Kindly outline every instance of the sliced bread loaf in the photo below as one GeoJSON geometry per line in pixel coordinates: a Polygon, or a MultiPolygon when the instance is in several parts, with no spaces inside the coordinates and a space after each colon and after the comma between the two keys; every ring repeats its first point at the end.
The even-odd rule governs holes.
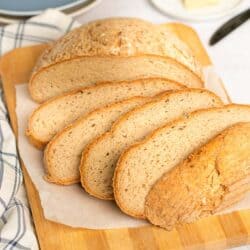
{"type": "Polygon", "coordinates": [[[144,104],[152,99],[149,97],[134,97],[127,100],[112,104],[106,107],[98,109],[80,118],[72,124],[61,131],[48,143],[44,155],[44,162],[46,169],[46,179],[51,182],[59,184],[67,185],[79,182],[80,180],[79,166],[82,152],[86,145],[96,137],[99,136],[110,129],[114,121],[123,114],[134,108],[144,104]]]}
{"type": "Polygon", "coordinates": [[[223,106],[221,100],[214,94],[206,90],[196,89],[188,89],[165,94],[164,94],[156,100],[146,104],[126,114],[122,117],[112,126],[111,131],[106,133],[91,143],[86,149],[83,154],[80,168],[81,170],[81,182],[84,187],[90,194],[103,199],[113,199],[112,179],[117,160],[122,152],[131,145],[143,139],[150,132],[168,122],[181,116],[185,116],[189,112],[203,108],[223,106]]]}
{"type": "Polygon", "coordinates": [[[202,67],[194,57],[190,49],[163,25],[156,25],[142,20],[131,18],[113,18],[92,22],[70,32],[47,48],[41,56],[33,72],[29,85],[30,93],[33,99],[39,102],[42,102],[50,98],[63,93],[80,87],[84,87],[101,82],[131,80],[153,77],[165,78],[176,81],[191,87],[203,87],[202,67]]]}
{"type": "Polygon", "coordinates": [[[249,179],[250,175],[250,123],[241,123],[227,129],[214,139],[191,155],[183,162],[167,173],[152,187],[146,199],[145,208],[145,214],[151,223],[165,228],[169,230],[179,224],[192,222],[200,218],[211,215],[223,208],[232,205],[243,197],[250,188],[250,183],[249,179]]]}
{"type": "Polygon", "coordinates": [[[223,107],[197,111],[193,113],[188,117],[179,119],[155,131],[142,142],[131,147],[122,154],[115,170],[113,185],[114,189],[115,199],[119,207],[126,213],[132,216],[140,218],[145,218],[144,210],[145,198],[155,182],[165,173],[178,164],[196,149],[208,142],[212,138],[220,133],[225,129],[239,122],[250,122],[250,106],[238,105],[230,105],[223,107]]]}
{"type": "Polygon", "coordinates": [[[152,96],[164,91],[179,89],[183,89],[183,86],[177,83],[162,79],[148,79],[146,80],[139,80],[131,82],[107,83],[101,84],[97,86],[88,87],[59,96],[39,106],[32,114],[29,120],[27,132],[27,135],[32,143],[39,148],[43,148],[53,137],[58,132],[78,118],[96,109],[109,104],[136,96],[152,96]]]}

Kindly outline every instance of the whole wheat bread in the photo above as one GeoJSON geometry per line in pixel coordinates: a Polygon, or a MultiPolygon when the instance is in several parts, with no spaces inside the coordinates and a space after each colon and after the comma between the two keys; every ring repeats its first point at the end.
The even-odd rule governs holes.
{"type": "Polygon", "coordinates": [[[44,153],[44,162],[46,170],[46,180],[54,183],[66,185],[76,183],[80,181],[80,174],[79,170],[81,154],[86,145],[98,136],[109,130],[114,121],[123,114],[136,107],[142,105],[152,99],[149,97],[133,97],[133,98],[109,105],[109,106],[95,110],[87,115],[80,118],[72,124],[61,131],[49,142],[44,153]]]}
{"type": "Polygon", "coordinates": [[[111,131],[106,133],[92,142],[86,149],[83,154],[80,168],[81,170],[81,182],[84,187],[90,194],[103,199],[113,199],[112,178],[117,161],[121,153],[132,144],[141,140],[149,133],[168,122],[181,116],[185,116],[189,112],[203,108],[223,106],[221,100],[214,94],[206,90],[196,89],[188,89],[186,90],[182,90],[168,94],[164,94],[159,98],[138,108],[131,111],[123,116],[112,126],[111,131]]]}
{"type": "Polygon", "coordinates": [[[40,57],[34,70],[29,85],[30,93],[33,99],[39,102],[42,102],[52,97],[77,88],[89,86],[101,82],[131,80],[156,77],[170,79],[181,83],[190,87],[203,87],[202,67],[194,57],[190,49],[163,25],[156,25],[139,19],[129,18],[113,18],[92,22],[70,32],[60,39],[49,46],[40,57]]]}
{"type": "Polygon", "coordinates": [[[32,114],[29,120],[27,132],[27,136],[32,144],[39,148],[43,148],[53,137],[57,133],[65,127],[81,116],[86,114],[96,109],[112,103],[130,98],[136,96],[152,96],[168,90],[182,89],[184,87],[177,83],[162,79],[149,79],[145,80],[139,80],[131,82],[107,83],[101,84],[97,86],[88,87],[62,95],[46,102],[38,107],[32,114]]]}
{"type": "Polygon", "coordinates": [[[151,223],[165,228],[170,230],[177,225],[192,222],[203,217],[211,215],[235,203],[244,197],[244,196],[250,189],[250,123],[242,123],[229,128],[224,131],[218,136],[207,144],[189,156],[186,160],[164,175],[152,188],[147,196],[145,206],[145,214],[151,223]]]}
{"type": "Polygon", "coordinates": [[[238,105],[228,105],[222,108],[213,108],[194,112],[189,117],[179,119],[155,131],[142,142],[131,147],[122,154],[119,160],[115,171],[113,183],[115,199],[122,211],[132,216],[140,218],[145,218],[144,209],[145,199],[148,193],[156,181],[165,173],[181,162],[191,153],[198,148],[206,143],[212,138],[220,133],[225,129],[239,122],[250,122],[250,106],[238,105]]]}

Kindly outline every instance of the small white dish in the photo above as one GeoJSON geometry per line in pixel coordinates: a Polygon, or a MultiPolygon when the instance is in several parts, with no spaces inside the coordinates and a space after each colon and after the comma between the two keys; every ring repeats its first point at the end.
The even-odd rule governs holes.
{"type": "Polygon", "coordinates": [[[170,16],[180,19],[185,20],[198,21],[202,21],[214,19],[222,17],[227,15],[233,12],[234,11],[236,6],[239,5],[242,0],[221,0],[219,4],[193,10],[187,10],[184,6],[182,0],[150,0],[154,6],[162,12],[170,16]]]}

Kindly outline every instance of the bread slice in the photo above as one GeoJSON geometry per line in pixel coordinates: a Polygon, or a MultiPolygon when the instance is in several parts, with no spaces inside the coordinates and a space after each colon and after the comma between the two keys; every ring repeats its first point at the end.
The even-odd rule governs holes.
{"type": "Polygon", "coordinates": [[[140,218],[145,218],[144,210],[145,198],[155,182],[165,173],[181,162],[191,153],[198,148],[206,143],[212,138],[220,133],[225,129],[239,122],[250,122],[250,106],[238,105],[228,105],[221,108],[213,108],[205,110],[196,111],[186,118],[182,118],[170,123],[154,132],[138,145],[133,146],[123,153],[118,162],[115,172],[113,185],[114,187],[115,198],[118,205],[124,212],[132,216],[140,218]]]}
{"type": "Polygon", "coordinates": [[[152,96],[164,91],[174,90],[183,88],[183,85],[163,79],[148,79],[146,80],[139,80],[130,82],[108,83],[104,83],[97,86],[89,87],[74,91],[55,98],[39,106],[32,114],[29,120],[27,134],[31,142],[38,148],[42,148],[52,139],[55,134],[81,116],[86,114],[96,109],[109,104],[136,96],[152,96]]]}
{"type": "Polygon", "coordinates": [[[46,169],[46,179],[51,182],[59,184],[67,185],[79,182],[80,178],[79,168],[80,164],[81,154],[86,145],[96,137],[109,130],[114,121],[123,114],[136,107],[144,104],[153,99],[149,97],[134,97],[127,100],[112,104],[106,107],[94,111],[85,116],[82,117],[58,133],[47,145],[44,155],[44,162],[46,169]]]}
{"type": "Polygon", "coordinates": [[[113,199],[112,179],[117,160],[122,152],[131,145],[143,139],[148,133],[170,121],[180,116],[185,116],[189,112],[203,108],[223,106],[221,100],[214,94],[206,90],[196,89],[188,89],[170,93],[172,94],[164,94],[159,98],[132,111],[120,118],[112,127],[111,131],[106,133],[91,143],[86,149],[83,155],[80,168],[81,170],[81,182],[87,192],[99,198],[106,199],[113,199]]]}
{"type": "Polygon", "coordinates": [[[231,205],[243,198],[246,193],[250,188],[250,184],[249,180],[250,174],[250,123],[242,123],[229,128],[224,131],[218,136],[207,144],[189,156],[186,160],[170,171],[165,174],[151,189],[146,199],[145,208],[145,214],[151,223],[165,228],[170,230],[177,225],[192,222],[203,217],[211,215],[223,208],[231,205]]]}
{"type": "Polygon", "coordinates": [[[129,18],[112,18],[93,22],[72,31],[48,47],[41,56],[33,72],[29,85],[30,94],[35,101],[42,102],[52,97],[77,88],[89,86],[97,83],[111,81],[109,82],[128,80],[128,81],[145,78],[165,78],[179,82],[190,87],[203,87],[203,82],[202,67],[193,55],[190,49],[163,25],[156,25],[139,19],[129,18]]]}

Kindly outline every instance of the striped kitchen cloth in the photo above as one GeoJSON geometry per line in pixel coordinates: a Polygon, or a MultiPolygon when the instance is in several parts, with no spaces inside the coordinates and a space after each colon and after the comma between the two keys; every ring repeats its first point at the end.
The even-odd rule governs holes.
{"type": "MultiPolygon", "coordinates": [[[[24,188],[22,183],[23,179],[19,161],[17,154],[15,138],[10,126],[7,112],[3,99],[2,91],[0,89],[0,249],[10,250],[11,249],[38,249],[38,245],[36,239],[24,188]]],[[[0,56],[13,49],[18,47],[50,42],[58,38],[73,28],[80,25],[70,17],[56,10],[50,9],[40,15],[18,23],[0,27],[0,56]]]]}

